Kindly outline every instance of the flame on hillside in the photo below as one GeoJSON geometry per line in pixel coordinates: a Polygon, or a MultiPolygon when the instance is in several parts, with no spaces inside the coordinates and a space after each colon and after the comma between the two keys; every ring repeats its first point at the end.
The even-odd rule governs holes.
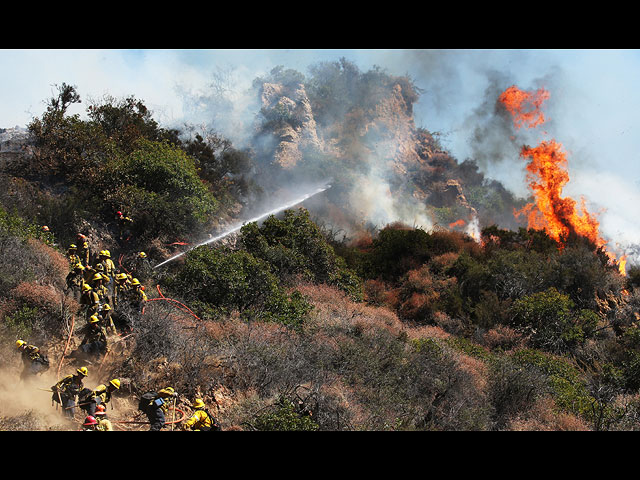
{"type": "MultiPolygon", "coordinates": [[[[573,234],[586,238],[598,247],[602,247],[613,262],[618,264],[619,272],[625,276],[626,257],[624,256],[617,262],[615,254],[606,249],[606,242],[599,233],[599,223],[596,216],[587,210],[584,198],[580,199],[580,205],[572,198],[562,196],[562,190],[570,180],[567,168],[567,155],[558,141],[543,141],[536,147],[522,146],[520,157],[531,159],[527,166],[527,180],[536,201],[515,212],[516,217],[523,215],[527,218],[528,228],[543,229],[563,248],[568,237],[573,234]]],[[[523,125],[532,128],[544,123],[545,119],[540,110],[543,101],[549,98],[549,93],[542,88],[534,92],[524,92],[515,86],[511,86],[499,96],[499,100],[512,115],[516,127],[523,125]]]]}

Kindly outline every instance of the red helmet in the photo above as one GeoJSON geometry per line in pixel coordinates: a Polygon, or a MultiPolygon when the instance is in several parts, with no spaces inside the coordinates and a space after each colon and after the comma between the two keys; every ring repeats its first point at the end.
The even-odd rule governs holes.
{"type": "Polygon", "coordinates": [[[83,426],[97,425],[98,422],[97,421],[94,416],[87,416],[85,419],[83,426]]]}

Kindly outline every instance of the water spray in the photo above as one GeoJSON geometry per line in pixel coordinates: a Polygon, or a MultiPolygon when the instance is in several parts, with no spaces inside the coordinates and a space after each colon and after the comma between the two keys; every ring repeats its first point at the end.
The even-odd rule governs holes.
{"type": "Polygon", "coordinates": [[[294,206],[332,187],[329,185],[325,185],[303,196],[255,217],[237,224],[218,235],[194,246],[185,251],[178,254],[168,259],[153,267],[155,269],[171,261],[176,259],[194,249],[198,247],[218,241],[239,230],[248,223],[256,222],[294,206]]]}

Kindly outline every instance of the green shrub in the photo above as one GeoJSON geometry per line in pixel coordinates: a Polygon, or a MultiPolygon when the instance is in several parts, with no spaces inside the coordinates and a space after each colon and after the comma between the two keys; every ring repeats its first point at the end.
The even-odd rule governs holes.
{"type": "Polygon", "coordinates": [[[218,210],[218,202],[198,176],[193,160],[182,150],[166,142],[157,142],[141,139],[136,144],[136,149],[125,157],[115,156],[108,161],[101,173],[101,186],[103,197],[112,206],[112,210],[124,210],[134,219],[134,230],[153,236],[163,235],[176,238],[188,234],[192,235],[201,232],[207,224],[210,216],[218,210]]]}
{"type": "Polygon", "coordinates": [[[598,322],[598,316],[594,312],[584,309],[574,312],[574,304],[568,295],[561,293],[553,287],[544,291],[527,296],[515,301],[511,307],[512,322],[529,336],[534,347],[559,352],[584,341],[586,337],[593,334],[598,322]]]}
{"type": "Polygon", "coordinates": [[[299,414],[296,410],[294,405],[291,401],[284,399],[280,399],[273,411],[259,415],[253,423],[254,428],[259,431],[317,431],[319,427],[310,416],[299,414]]]}
{"type": "Polygon", "coordinates": [[[279,284],[277,277],[272,273],[269,264],[245,251],[232,251],[227,248],[216,249],[206,246],[202,246],[193,250],[187,254],[185,263],[174,276],[167,279],[168,286],[187,300],[205,304],[213,311],[222,315],[237,311],[248,320],[254,319],[268,321],[275,321],[291,326],[299,326],[310,309],[310,306],[298,292],[289,296],[279,284]]]}
{"type": "Polygon", "coordinates": [[[320,229],[311,219],[307,210],[298,208],[298,212],[291,210],[285,211],[282,220],[270,215],[259,228],[256,222],[245,225],[241,230],[241,244],[251,254],[269,264],[280,279],[287,283],[292,277],[301,276],[308,281],[318,283],[325,283],[339,287],[356,300],[361,300],[363,296],[363,284],[355,273],[347,268],[345,261],[335,253],[334,249],[326,240],[320,229]]]}

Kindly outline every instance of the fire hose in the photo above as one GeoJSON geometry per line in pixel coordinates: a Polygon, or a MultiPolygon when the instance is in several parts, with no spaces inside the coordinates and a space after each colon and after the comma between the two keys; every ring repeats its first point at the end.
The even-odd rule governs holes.
{"type": "Polygon", "coordinates": [[[59,363],[57,373],[57,377],[59,377],[60,373],[61,366],[71,339],[73,333],[75,316],[73,315],[72,314],[71,328],[70,326],[69,334],[64,350],[59,363]]]}
{"type": "Polygon", "coordinates": [[[160,296],[155,298],[147,299],[147,302],[165,300],[163,301],[168,301],[178,305],[177,309],[178,307],[182,311],[189,314],[201,322],[201,319],[188,307],[182,303],[178,301],[164,296],[160,289],[159,285],[157,285],[157,289],[160,296]]]}

